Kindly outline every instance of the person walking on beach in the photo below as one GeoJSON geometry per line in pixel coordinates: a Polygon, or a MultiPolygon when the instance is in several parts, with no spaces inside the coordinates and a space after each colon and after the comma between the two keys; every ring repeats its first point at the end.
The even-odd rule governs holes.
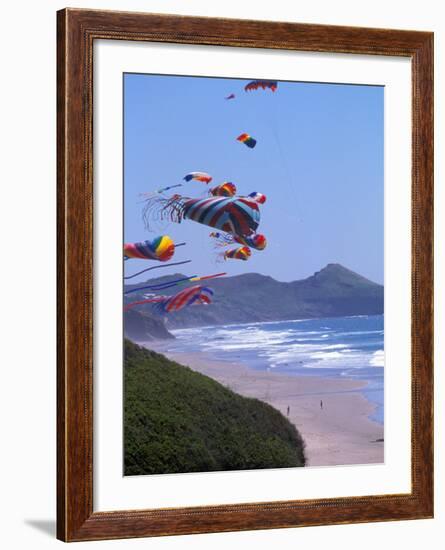
{"type": "Polygon", "coordinates": [[[323,402],[324,401],[320,400],[320,407],[321,411],[323,408],[323,402]]]}

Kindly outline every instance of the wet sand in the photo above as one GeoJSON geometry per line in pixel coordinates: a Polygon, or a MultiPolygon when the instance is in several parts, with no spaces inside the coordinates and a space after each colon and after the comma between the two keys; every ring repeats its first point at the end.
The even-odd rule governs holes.
{"type": "Polygon", "coordinates": [[[369,419],[375,408],[358,390],[367,386],[365,382],[346,379],[325,378],[313,376],[290,376],[277,373],[256,371],[242,365],[214,360],[202,353],[182,353],[165,351],[163,343],[155,344],[151,342],[145,347],[164,354],[170,359],[208,376],[228,387],[233,391],[244,396],[257,398],[275,407],[295,425],[305,440],[308,466],[319,466],[382,463],[384,459],[384,445],[382,441],[376,441],[383,439],[383,426],[369,419]]]}

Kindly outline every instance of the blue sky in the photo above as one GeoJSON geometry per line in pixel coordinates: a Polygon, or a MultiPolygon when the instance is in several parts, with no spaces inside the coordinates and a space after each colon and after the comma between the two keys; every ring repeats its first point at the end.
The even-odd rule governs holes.
{"type": "MultiPolygon", "coordinates": [[[[244,86],[249,80],[131,74],[124,74],[124,242],[134,242],[152,238],[160,234],[168,234],[177,242],[186,241],[187,245],[177,249],[174,260],[192,259],[188,266],[155,270],[153,276],[180,271],[189,275],[202,275],[224,271],[231,275],[249,272],[263,273],[281,281],[290,281],[307,277],[331,262],[337,262],[379,283],[383,282],[383,127],[384,87],[279,81],[277,92],[259,90],[245,93],[244,86]],[[194,181],[186,183],[181,179],[190,171],[205,171],[213,176],[212,185],[227,181],[235,182],[239,195],[257,191],[267,194],[267,203],[261,206],[261,220],[258,231],[267,236],[269,246],[263,251],[254,251],[247,262],[232,260],[217,264],[209,227],[187,220],[179,225],[171,223],[150,234],[145,230],[141,215],[142,207],[140,194],[183,182],[184,187],[173,190],[190,197],[206,196],[207,185],[194,181]],[[257,146],[251,150],[235,139],[245,131],[257,139],[257,146]],[[231,93],[237,95],[232,101],[223,98],[231,93]]],[[[152,265],[141,260],[130,260],[125,263],[126,275],[152,265]]],[[[146,280],[146,275],[131,281],[146,280]]]]}

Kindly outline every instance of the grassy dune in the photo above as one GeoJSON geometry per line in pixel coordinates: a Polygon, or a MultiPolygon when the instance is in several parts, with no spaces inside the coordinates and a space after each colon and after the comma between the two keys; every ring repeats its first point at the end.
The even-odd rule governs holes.
{"type": "Polygon", "coordinates": [[[127,340],[125,344],[124,435],[125,454],[124,461],[125,475],[131,475],[290,467],[305,466],[304,442],[295,427],[276,409],[256,399],[242,397],[210,378],[169,360],[162,355],[142,348],[127,340]]]}

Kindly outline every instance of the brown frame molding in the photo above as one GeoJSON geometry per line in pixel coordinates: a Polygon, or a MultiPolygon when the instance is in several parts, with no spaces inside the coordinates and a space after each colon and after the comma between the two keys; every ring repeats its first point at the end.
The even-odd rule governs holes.
{"type": "Polygon", "coordinates": [[[58,303],[57,538],[66,541],[106,539],[348,523],[427,518],[433,517],[433,61],[433,34],[426,32],[316,25],[73,9],[65,9],[57,13],[57,93],[58,255],[58,303]],[[92,94],[93,42],[102,39],[182,43],[410,57],[412,61],[412,410],[412,492],[404,494],[182,508],[107,512],[93,512],[93,396],[93,270],[92,259],[93,237],[92,94]]]}

